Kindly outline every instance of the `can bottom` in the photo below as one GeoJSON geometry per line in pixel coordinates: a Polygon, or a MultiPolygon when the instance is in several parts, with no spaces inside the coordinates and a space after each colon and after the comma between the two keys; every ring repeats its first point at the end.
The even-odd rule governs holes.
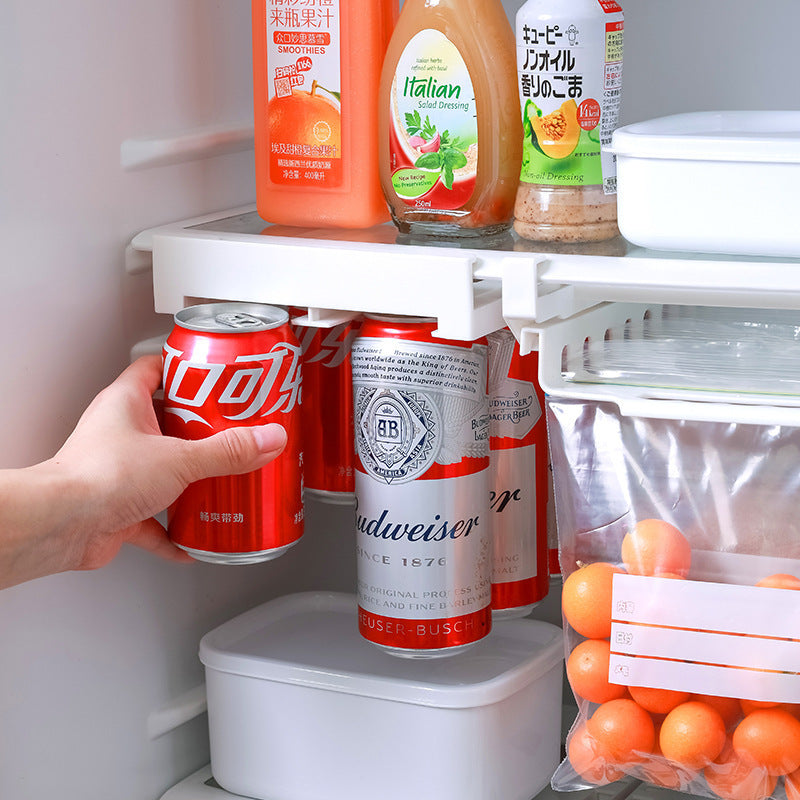
{"type": "Polygon", "coordinates": [[[305,486],[304,489],[304,494],[310,496],[323,502],[336,505],[355,505],[355,492],[338,492],[326,490],[315,489],[305,486]]]}
{"type": "Polygon", "coordinates": [[[524,617],[531,613],[540,603],[542,601],[538,601],[522,606],[500,609],[492,609],[492,616],[493,620],[501,620],[519,618],[524,617]]]}
{"type": "Polygon", "coordinates": [[[178,544],[177,545],[196,560],[208,563],[228,565],[242,565],[260,563],[272,560],[282,555],[299,541],[299,539],[284,546],[267,550],[236,553],[221,553],[194,549],[178,544]]]}
{"type": "Polygon", "coordinates": [[[465,651],[481,640],[478,640],[454,647],[433,649],[411,649],[394,647],[373,643],[376,647],[390,655],[401,658],[410,659],[431,659],[442,658],[456,655],[465,651]]]}

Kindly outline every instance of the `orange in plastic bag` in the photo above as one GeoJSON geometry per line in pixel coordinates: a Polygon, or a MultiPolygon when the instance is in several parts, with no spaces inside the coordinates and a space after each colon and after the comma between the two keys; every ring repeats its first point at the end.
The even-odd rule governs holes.
{"type": "Polygon", "coordinates": [[[707,784],[712,791],[724,800],[762,800],[773,793],[777,785],[777,778],[770,775],[751,760],[738,754],[728,741],[723,752],[714,763],[710,764],[704,771],[707,784]]]}

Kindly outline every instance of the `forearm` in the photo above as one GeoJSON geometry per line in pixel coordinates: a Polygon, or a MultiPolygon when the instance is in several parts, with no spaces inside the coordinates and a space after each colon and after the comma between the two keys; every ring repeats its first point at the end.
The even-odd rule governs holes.
{"type": "Polygon", "coordinates": [[[60,465],[51,460],[26,469],[0,470],[0,589],[39,577],[73,568],[79,556],[78,536],[82,523],[81,505],[82,490],[60,465]]]}

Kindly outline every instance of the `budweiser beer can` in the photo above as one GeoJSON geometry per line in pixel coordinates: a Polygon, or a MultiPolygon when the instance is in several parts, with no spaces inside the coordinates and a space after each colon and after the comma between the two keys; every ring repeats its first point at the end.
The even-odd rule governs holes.
{"type": "Polygon", "coordinates": [[[227,564],[255,563],[276,558],[299,540],[303,531],[302,463],[303,459],[300,416],[301,384],[300,346],[290,328],[286,310],[266,305],[235,303],[212,303],[185,308],[175,315],[175,325],[164,346],[164,434],[187,439],[200,439],[234,426],[254,426],[276,421],[284,426],[288,434],[286,449],[277,459],[261,469],[244,475],[209,478],[191,484],[168,510],[168,533],[173,542],[199,560],[227,564]]]}
{"type": "Polygon", "coordinates": [[[357,466],[355,489],[356,498],[358,617],[360,634],[391,654],[409,657],[432,657],[457,653],[486,636],[491,628],[491,527],[489,521],[489,449],[486,339],[471,343],[434,339],[435,322],[429,320],[374,316],[366,318],[352,350],[357,466]]]}
{"type": "Polygon", "coordinates": [[[491,485],[490,502],[493,533],[492,584],[492,607],[495,618],[525,616],[548,594],[550,573],[548,556],[547,517],[549,469],[546,422],[543,412],[544,394],[538,382],[538,352],[523,356],[511,331],[503,329],[489,335],[489,394],[491,485]]]}
{"type": "Polygon", "coordinates": [[[305,314],[301,309],[289,309],[293,317],[292,327],[301,345],[303,370],[303,399],[301,411],[304,440],[304,484],[305,492],[331,503],[350,504],[354,502],[355,467],[352,391],[351,348],[361,324],[360,318],[329,328],[322,328],[296,324],[294,320],[305,314]]]}

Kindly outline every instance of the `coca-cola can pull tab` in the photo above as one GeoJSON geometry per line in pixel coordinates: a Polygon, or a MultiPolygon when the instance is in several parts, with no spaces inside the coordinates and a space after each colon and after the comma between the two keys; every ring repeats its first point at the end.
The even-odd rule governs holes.
{"type": "Polygon", "coordinates": [[[216,314],[214,321],[220,325],[238,329],[245,329],[263,326],[263,321],[249,314],[232,312],[216,314]]]}
{"type": "Polygon", "coordinates": [[[230,335],[271,330],[288,323],[288,311],[279,307],[255,303],[240,303],[220,302],[186,307],[174,315],[175,323],[182,328],[195,331],[230,335]]]}

